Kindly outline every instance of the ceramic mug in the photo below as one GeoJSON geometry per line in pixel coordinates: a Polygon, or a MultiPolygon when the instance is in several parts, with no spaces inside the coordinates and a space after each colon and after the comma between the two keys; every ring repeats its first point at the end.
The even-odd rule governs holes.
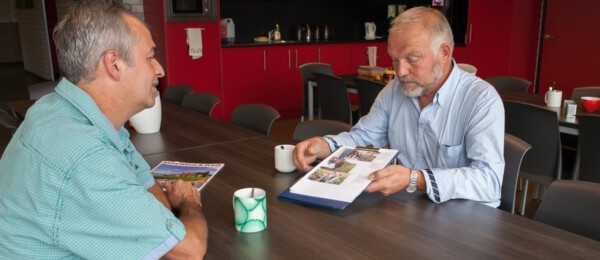
{"type": "Polygon", "coordinates": [[[296,146],[288,144],[278,145],[274,147],[275,167],[279,172],[291,172],[295,170],[295,166],[293,162],[293,152],[296,146]]]}
{"type": "Polygon", "coordinates": [[[267,226],[267,216],[266,193],[263,189],[257,188],[245,188],[235,191],[233,198],[233,203],[235,222],[236,229],[241,232],[246,233],[251,233],[265,230],[267,226]]]}
{"type": "Polygon", "coordinates": [[[145,109],[139,112],[130,118],[129,121],[133,127],[137,132],[142,134],[155,133],[160,130],[162,113],[160,95],[157,94],[155,98],[155,103],[153,107],[145,109]]]}
{"type": "Polygon", "coordinates": [[[546,92],[545,97],[544,97],[546,105],[549,107],[561,107],[562,91],[558,90],[553,90],[551,91],[546,92]]]}

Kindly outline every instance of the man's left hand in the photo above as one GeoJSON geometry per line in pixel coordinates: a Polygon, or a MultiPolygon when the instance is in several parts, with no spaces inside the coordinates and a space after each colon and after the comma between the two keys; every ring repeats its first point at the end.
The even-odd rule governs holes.
{"type": "Polygon", "coordinates": [[[405,189],[408,185],[410,177],[410,169],[399,165],[389,165],[383,169],[372,173],[368,177],[372,182],[364,191],[371,192],[379,192],[385,196],[392,194],[405,189]]]}

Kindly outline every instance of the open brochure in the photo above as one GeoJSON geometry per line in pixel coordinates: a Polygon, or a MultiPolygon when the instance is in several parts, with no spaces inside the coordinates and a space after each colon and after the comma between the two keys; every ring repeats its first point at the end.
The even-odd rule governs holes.
{"type": "Polygon", "coordinates": [[[173,161],[163,161],[150,171],[155,179],[161,186],[164,190],[164,183],[168,181],[172,182],[179,179],[191,182],[199,191],[203,189],[209,181],[213,179],[216,174],[224,167],[224,163],[193,163],[173,161]]]}
{"type": "Polygon", "coordinates": [[[298,181],[287,191],[282,194],[280,198],[302,203],[338,209],[342,209],[360,195],[365,188],[372,182],[368,179],[368,175],[375,171],[382,169],[392,162],[398,154],[398,150],[393,149],[373,148],[342,146],[325,159],[305,175],[298,181]]]}

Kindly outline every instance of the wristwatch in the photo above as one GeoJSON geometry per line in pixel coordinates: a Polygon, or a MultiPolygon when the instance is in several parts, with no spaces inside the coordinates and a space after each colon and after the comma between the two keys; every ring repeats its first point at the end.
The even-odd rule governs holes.
{"type": "Polygon", "coordinates": [[[416,191],[417,189],[417,185],[418,171],[413,169],[411,169],[410,172],[410,178],[409,183],[406,189],[406,190],[408,193],[412,193],[416,191]]]}

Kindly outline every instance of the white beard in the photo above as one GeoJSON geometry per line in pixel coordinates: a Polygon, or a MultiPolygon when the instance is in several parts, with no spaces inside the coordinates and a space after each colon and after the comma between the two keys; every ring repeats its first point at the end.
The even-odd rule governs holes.
{"type": "Polygon", "coordinates": [[[402,84],[403,89],[406,96],[413,97],[418,97],[422,96],[432,87],[435,82],[437,82],[442,75],[443,73],[440,67],[438,62],[436,61],[433,68],[432,67],[433,78],[430,83],[426,84],[419,84],[419,82],[417,82],[402,78],[398,78],[398,79],[402,84]],[[412,88],[407,87],[404,83],[405,82],[412,82],[416,83],[416,87],[412,88]]]}

